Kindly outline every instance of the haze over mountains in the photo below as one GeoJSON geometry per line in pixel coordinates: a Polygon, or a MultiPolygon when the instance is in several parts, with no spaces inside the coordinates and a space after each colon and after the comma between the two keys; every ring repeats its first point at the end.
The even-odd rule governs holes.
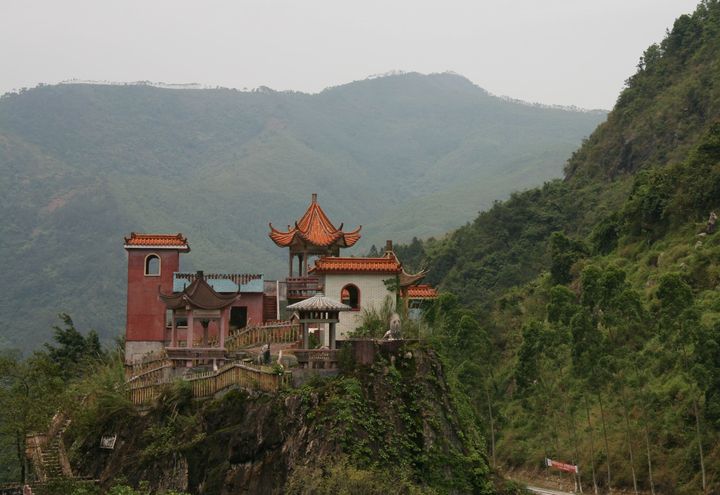
{"type": "Polygon", "coordinates": [[[241,92],[234,90],[174,90],[143,86],[70,85],[45,86],[0,98],[0,199],[2,210],[0,250],[8,283],[0,300],[0,314],[7,329],[0,338],[0,347],[33,348],[49,337],[57,312],[70,312],[81,328],[95,327],[105,338],[118,335],[124,320],[126,262],[121,238],[131,231],[182,232],[188,236],[193,250],[184,260],[184,268],[265,273],[271,277],[284,275],[285,257],[267,238],[267,222],[283,227],[301,215],[314,191],[333,221],[352,227],[363,224],[361,251],[381,242],[439,235],[472,219],[478,211],[511,193],[561,175],[567,157],[606,115],[602,111],[584,112],[533,106],[494,97],[460,76],[449,74],[421,75],[413,73],[360,81],[328,89],[315,95],[267,90],[241,92]]]}

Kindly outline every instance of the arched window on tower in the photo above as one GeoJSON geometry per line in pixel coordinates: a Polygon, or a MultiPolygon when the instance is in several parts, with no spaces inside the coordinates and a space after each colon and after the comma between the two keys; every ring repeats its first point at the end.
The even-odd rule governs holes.
{"type": "Polygon", "coordinates": [[[144,271],[146,276],[160,276],[160,258],[155,254],[149,254],[145,259],[145,269],[144,271]]]}
{"type": "Polygon", "coordinates": [[[341,302],[349,306],[356,311],[360,310],[360,291],[356,285],[352,284],[348,284],[342,288],[341,293],[341,302]]]}

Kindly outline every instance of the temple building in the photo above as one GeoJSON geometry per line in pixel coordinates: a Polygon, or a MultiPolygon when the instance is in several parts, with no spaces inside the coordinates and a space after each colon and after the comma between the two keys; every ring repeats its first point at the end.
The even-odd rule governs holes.
{"type": "Polygon", "coordinates": [[[343,232],[343,223],[339,228],[335,227],[317,202],[317,194],[313,193],[311,202],[305,214],[284,232],[276,230],[270,222],[270,237],[279,247],[288,248],[289,256],[289,271],[286,279],[287,295],[288,301],[296,301],[304,299],[313,295],[320,290],[317,277],[309,276],[309,266],[311,257],[334,256],[339,256],[340,249],[353,246],[360,238],[361,226],[350,232],[343,232]],[[297,258],[297,270],[293,263],[297,258]]]}
{"type": "Polygon", "coordinates": [[[153,353],[166,352],[180,360],[189,354],[179,349],[193,348],[195,355],[217,360],[224,351],[221,341],[231,332],[252,325],[261,325],[265,322],[278,319],[279,297],[274,283],[266,283],[262,274],[216,273],[180,273],[180,254],[190,252],[189,242],[182,234],[146,234],[132,233],[125,240],[124,246],[128,254],[128,283],[126,317],[126,361],[131,362],[153,353]],[[230,304],[217,305],[227,300],[230,304]]]}
{"type": "Polygon", "coordinates": [[[302,349],[310,345],[310,332],[317,346],[334,350],[337,342],[349,337],[362,323],[362,310],[379,310],[386,302],[410,317],[418,317],[422,302],[438,297],[435,288],[420,284],[426,272],[407,274],[388,240],[382,257],[342,257],[339,250],[354,246],[360,238],[361,227],[345,232],[342,224],[336,228],[318,203],[314,193],[307,211],[285,231],[276,230],[271,223],[269,236],[277,246],[288,249],[288,277],[283,281],[269,281],[261,274],[180,272],[180,254],[190,252],[188,240],[181,234],[148,234],[132,233],[125,240],[124,246],[128,254],[126,361],[131,364],[151,354],[161,354],[181,367],[193,367],[199,364],[218,366],[228,359],[227,340],[240,334],[275,325],[282,336],[288,334],[287,327],[299,321],[303,331],[302,340],[295,343],[302,349]]]}
{"type": "MultiPolygon", "coordinates": [[[[289,248],[289,275],[286,281],[288,302],[298,301],[321,293],[348,306],[351,310],[339,313],[337,325],[337,338],[341,340],[347,337],[362,324],[362,309],[380,309],[388,298],[392,304],[402,304],[405,309],[417,308],[420,302],[438,296],[428,285],[423,292],[415,288],[424,277],[426,272],[410,274],[404,270],[402,264],[394,252],[391,240],[387,241],[383,257],[339,257],[340,249],[352,246],[360,239],[361,226],[350,232],[342,232],[343,223],[337,229],[319,205],[317,195],[313,194],[310,206],[301,218],[285,232],[278,231],[270,224],[270,238],[280,247],[289,248]],[[293,260],[296,256],[300,260],[298,272],[293,271],[293,260]],[[308,259],[316,255],[313,265],[309,266],[308,259]]],[[[321,333],[325,347],[329,344],[329,332],[325,331],[321,333]]]]}

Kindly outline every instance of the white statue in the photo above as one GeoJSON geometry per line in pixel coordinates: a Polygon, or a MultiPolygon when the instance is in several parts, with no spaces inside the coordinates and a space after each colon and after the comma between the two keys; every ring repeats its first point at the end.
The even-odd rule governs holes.
{"type": "Polygon", "coordinates": [[[402,338],[401,331],[401,322],[400,315],[396,312],[391,315],[389,322],[389,330],[385,333],[383,338],[389,340],[394,340],[402,338]]]}

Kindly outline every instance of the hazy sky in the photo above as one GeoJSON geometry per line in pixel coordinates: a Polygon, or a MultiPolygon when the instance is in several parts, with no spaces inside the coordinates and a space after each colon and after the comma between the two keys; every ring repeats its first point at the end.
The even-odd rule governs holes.
{"type": "Polygon", "coordinates": [[[639,57],[649,44],[660,41],[677,16],[692,12],[699,0],[449,0],[227,0],[116,0],[0,0],[0,92],[73,78],[120,81],[193,82],[239,88],[264,86],[310,92],[393,70],[428,72],[455,71],[493,93],[536,102],[611,109],[625,79],[633,73],[639,57]]]}

